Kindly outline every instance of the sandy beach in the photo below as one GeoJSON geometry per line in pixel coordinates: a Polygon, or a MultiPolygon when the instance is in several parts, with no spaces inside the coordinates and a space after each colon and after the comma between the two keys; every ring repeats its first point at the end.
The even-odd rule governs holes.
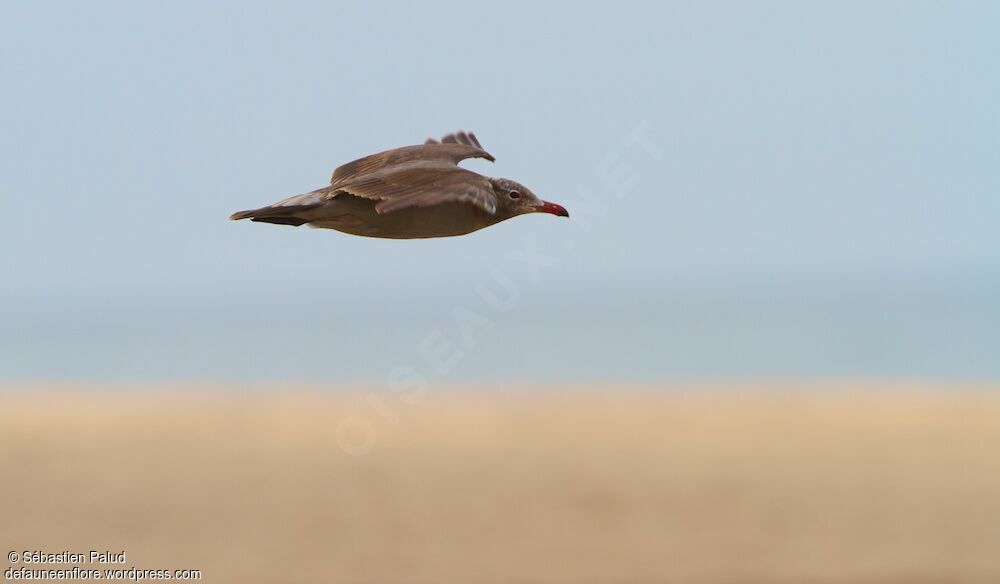
{"type": "Polygon", "coordinates": [[[425,395],[401,395],[382,389],[279,385],[244,387],[189,384],[181,386],[9,385],[0,390],[1,545],[4,551],[124,551],[126,567],[201,570],[203,582],[560,582],[994,583],[1000,581],[1000,395],[997,387],[903,383],[757,383],[659,387],[569,386],[431,388],[425,395]]]}

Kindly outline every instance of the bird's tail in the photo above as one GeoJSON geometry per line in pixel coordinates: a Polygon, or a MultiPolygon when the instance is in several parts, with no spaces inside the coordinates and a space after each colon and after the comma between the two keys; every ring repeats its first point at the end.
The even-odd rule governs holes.
{"type": "Polygon", "coordinates": [[[230,216],[231,220],[251,219],[252,221],[297,226],[307,223],[315,217],[313,212],[325,202],[330,189],[325,187],[308,193],[287,198],[271,205],[257,209],[237,212],[230,216]]]}
{"type": "Polygon", "coordinates": [[[240,220],[249,218],[253,218],[257,210],[245,210],[234,213],[230,216],[230,220],[240,220]]]}
{"type": "Polygon", "coordinates": [[[300,226],[310,221],[296,214],[312,207],[304,205],[298,206],[284,206],[272,206],[251,210],[240,211],[235,213],[230,216],[230,220],[234,220],[251,219],[251,221],[287,225],[300,226]]]}

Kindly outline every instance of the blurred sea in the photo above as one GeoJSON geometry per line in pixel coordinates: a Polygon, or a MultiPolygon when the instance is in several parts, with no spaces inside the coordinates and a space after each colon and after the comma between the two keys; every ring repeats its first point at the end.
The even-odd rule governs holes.
{"type": "Polygon", "coordinates": [[[364,281],[312,293],[274,289],[177,293],[146,290],[122,297],[74,297],[73,302],[32,302],[33,311],[9,310],[0,315],[0,379],[168,379],[384,381],[389,378],[552,380],[657,380],[679,378],[811,377],[872,377],[1000,379],[1000,273],[818,275],[754,274],[697,277],[679,272],[652,285],[637,281],[545,278],[540,286],[520,274],[505,282],[477,276],[468,280],[401,282],[399,289],[365,289],[364,281]],[[477,289],[484,286],[495,297],[492,305],[477,289]]]}

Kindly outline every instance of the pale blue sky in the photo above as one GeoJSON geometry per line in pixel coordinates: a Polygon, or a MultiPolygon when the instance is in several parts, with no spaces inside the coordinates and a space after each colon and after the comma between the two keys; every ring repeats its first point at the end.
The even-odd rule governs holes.
{"type": "Polygon", "coordinates": [[[5,274],[0,293],[0,377],[237,377],[382,378],[394,363],[429,365],[419,346],[436,329],[452,334],[454,307],[466,305],[490,319],[447,375],[477,377],[660,377],[676,375],[871,375],[1000,376],[1000,50],[998,3],[857,2],[513,3],[376,3],[24,2],[0,8],[0,199],[6,214],[0,245],[5,274]],[[461,129],[474,130],[498,162],[470,164],[477,170],[516,179],[571,210],[570,221],[544,216],[520,218],[466,237],[431,241],[380,241],[326,231],[227,222],[229,213],[320,187],[334,167],[355,157],[461,129]],[[518,304],[501,315],[476,308],[475,286],[505,264],[520,293],[518,304]],[[528,239],[559,263],[537,278],[507,257],[528,239]],[[630,189],[618,200],[600,175],[618,166],[630,189]],[[657,158],[627,138],[638,127],[655,147],[657,158]],[[607,208],[598,210],[591,199],[606,194],[607,208]]]}

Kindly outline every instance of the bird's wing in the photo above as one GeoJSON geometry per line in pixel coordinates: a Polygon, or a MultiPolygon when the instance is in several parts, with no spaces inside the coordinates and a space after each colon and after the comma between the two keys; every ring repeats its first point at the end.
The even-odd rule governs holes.
{"type": "Polygon", "coordinates": [[[439,163],[443,165],[455,166],[461,161],[468,158],[483,158],[492,162],[496,159],[483,149],[473,133],[459,132],[445,136],[440,142],[429,140],[424,145],[407,146],[378,153],[347,163],[335,169],[331,178],[331,185],[343,184],[358,178],[389,167],[418,161],[439,163]]]}
{"type": "Polygon", "coordinates": [[[446,203],[461,203],[470,204],[490,214],[495,214],[497,209],[497,199],[491,184],[486,178],[474,172],[454,166],[422,163],[412,163],[372,173],[345,184],[330,188],[330,198],[341,192],[378,201],[374,209],[381,214],[412,207],[426,207],[446,203]]]}

